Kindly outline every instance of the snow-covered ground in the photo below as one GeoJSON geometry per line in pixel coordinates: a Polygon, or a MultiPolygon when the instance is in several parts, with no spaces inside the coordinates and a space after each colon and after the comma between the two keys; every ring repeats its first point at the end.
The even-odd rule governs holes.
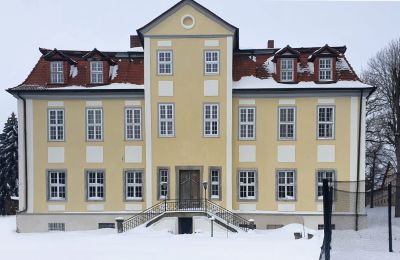
{"type": "Polygon", "coordinates": [[[192,260],[217,259],[234,259],[309,260],[318,259],[323,237],[322,232],[318,231],[306,230],[306,232],[315,234],[314,238],[294,240],[293,232],[303,232],[303,226],[294,224],[276,230],[245,232],[237,234],[229,233],[228,238],[226,232],[217,232],[212,239],[209,232],[200,233],[189,235],[174,235],[164,231],[156,231],[139,227],[127,233],[117,234],[114,229],[79,232],[60,232],[19,234],[15,232],[15,217],[0,217],[0,251],[1,259],[39,259],[43,260],[54,259],[60,260],[65,259],[71,260],[86,259],[113,259],[188,259],[192,260]]]}
{"type": "MultiPolygon", "coordinates": [[[[337,230],[333,232],[332,239],[332,247],[331,260],[389,260],[400,259],[400,219],[392,218],[393,228],[393,253],[388,253],[388,242],[387,207],[378,207],[380,208],[369,209],[367,210],[368,214],[368,229],[362,230],[357,232],[353,231],[341,231],[337,230]]],[[[394,207],[392,211],[394,213],[394,207]]]]}

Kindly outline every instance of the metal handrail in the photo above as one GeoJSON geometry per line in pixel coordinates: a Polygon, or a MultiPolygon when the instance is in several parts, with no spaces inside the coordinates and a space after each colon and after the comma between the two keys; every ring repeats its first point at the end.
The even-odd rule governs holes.
{"type": "Polygon", "coordinates": [[[226,222],[227,226],[232,225],[237,227],[245,231],[249,230],[250,222],[244,218],[213,202],[206,199],[200,199],[198,200],[165,200],[158,203],[147,209],[142,212],[138,213],[127,219],[122,222],[123,232],[127,231],[145,223],[167,212],[203,212],[207,214],[212,215],[226,222]]]}

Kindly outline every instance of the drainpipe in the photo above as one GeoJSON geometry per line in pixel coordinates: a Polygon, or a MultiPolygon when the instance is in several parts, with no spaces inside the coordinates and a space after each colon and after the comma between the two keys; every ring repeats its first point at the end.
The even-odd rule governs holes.
{"type": "Polygon", "coordinates": [[[28,169],[27,164],[27,134],[26,115],[27,117],[26,108],[26,99],[21,96],[17,93],[14,94],[20,99],[23,100],[23,111],[24,115],[23,117],[24,123],[23,121],[24,127],[24,153],[25,161],[24,165],[25,171],[25,207],[23,210],[16,212],[19,213],[23,213],[27,211],[28,205],[28,190],[27,179],[28,175],[27,173],[28,169]]]}
{"type": "Polygon", "coordinates": [[[356,215],[355,230],[358,231],[359,224],[358,217],[359,217],[358,214],[359,194],[359,190],[360,172],[360,163],[361,157],[360,153],[361,149],[361,133],[362,113],[362,104],[363,94],[363,90],[362,88],[360,94],[359,113],[359,120],[358,139],[358,143],[357,170],[357,175],[356,190],[355,217],[356,215]]]}

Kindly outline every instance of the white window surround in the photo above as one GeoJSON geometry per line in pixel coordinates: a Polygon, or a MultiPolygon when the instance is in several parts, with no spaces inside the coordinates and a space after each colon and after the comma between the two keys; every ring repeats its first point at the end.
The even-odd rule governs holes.
{"type": "Polygon", "coordinates": [[[139,107],[126,107],[125,110],[125,139],[128,140],[142,140],[142,123],[141,108],[139,107]]]}
{"type": "Polygon", "coordinates": [[[255,170],[239,170],[238,173],[238,196],[239,200],[256,200],[257,198],[257,171],[255,170]]]}
{"type": "Polygon", "coordinates": [[[277,200],[296,200],[296,171],[294,170],[278,170],[276,175],[277,181],[276,180],[277,186],[276,188],[277,192],[277,200]]]}
{"type": "Polygon", "coordinates": [[[158,133],[159,137],[174,137],[175,135],[175,108],[173,103],[159,103],[158,106],[158,133]]]}
{"type": "Polygon", "coordinates": [[[65,201],[66,199],[66,172],[63,170],[49,170],[47,171],[48,185],[48,200],[51,201],[65,201]]]}
{"type": "Polygon", "coordinates": [[[319,61],[319,81],[330,81],[333,79],[332,58],[320,58],[319,61]]]}
{"type": "Polygon", "coordinates": [[[143,198],[143,171],[141,170],[126,170],[125,173],[125,199],[128,200],[142,200],[143,198]]]}
{"type": "Polygon", "coordinates": [[[221,170],[218,168],[210,168],[209,173],[209,195],[210,199],[214,200],[218,200],[221,199],[221,170]]]}
{"type": "Polygon", "coordinates": [[[91,61],[90,64],[90,74],[91,84],[103,84],[104,80],[103,79],[103,69],[104,71],[103,65],[103,61],[91,61]]]}
{"type": "Polygon", "coordinates": [[[86,111],[86,127],[87,125],[86,133],[86,137],[88,141],[102,141],[103,139],[103,112],[102,108],[87,108],[86,111]]]}
{"type": "Polygon", "coordinates": [[[279,140],[294,140],[296,136],[296,107],[290,106],[285,106],[283,107],[279,107],[278,110],[278,136],[279,140]]]}
{"type": "Polygon", "coordinates": [[[204,53],[204,71],[205,75],[215,75],[219,74],[220,60],[220,51],[218,50],[205,50],[204,53]]]}
{"type": "Polygon", "coordinates": [[[64,125],[65,119],[64,117],[65,113],[64,114],[64,109],[60,108],[56,109],[51,108],[53,109],[48,109],[48,140],[51,141],[64,141],[64,136],[65,132],[64,129],[65,129],[64,125]]]}
{"type": "Polygon", "coordinates": [[[105,196],[105,172],[102,170],[87,170],[86,172],[87,184],[87,200],[92,201],[99,201],[104,200],[105,196]]]}
{"type": "Polygon", "coordinates": [[[238,115],[239,127],[238,132],[239,136],[239,140],[255,140],[256,138],[256,107],[239,107],[238,115]]]}
{"type": "Polygon", "coordinates": [[[292,58],[284,58],[280,59],[280,81],[283,82],[290,82],[294,81],[294,59],[292,58]]]}
{"type": "Polygon", "coordinates": [[[317,106],[317,138],[320,139],[334,139],[335,135],[335,106],[317,106]]]}
{"type": "Polygon", "coordinates": [[[219,104],[215,103],[209,103],[203,105],[203,133],[204,137],[218,137],[219,135],[219,104]]]}
{"type": "Polygon", "coordinates": [[[53,61],[51,62],[50,63],[50,73],[51,83],[54,84],[63,84],[64,82],[64,73],[63,68],[64,70],[63,61],[53,61]]]}
{"type": "Polygon", "coordinates": [[[334,183],[334,182],[336,179],[336,174],[335,170],[331,169],[318,169],[316,175],[316,194],[317,200],[322,200],[323,198],[322,188],[323,184],[323,179],[327,179],[330,187],[333,187],[334,183]]]}
{"type": "Polygon", "coordinates": [[[172,50],[158,50],[157,53],[157,69],[158,75],[172,75],[173,73],[173,54],[172,50]]]}

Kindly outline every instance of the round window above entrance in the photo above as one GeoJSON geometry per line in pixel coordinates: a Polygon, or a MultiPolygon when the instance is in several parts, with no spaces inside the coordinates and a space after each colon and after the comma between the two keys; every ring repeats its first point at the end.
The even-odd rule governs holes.
{"type": "Polygon", "coordinates": [[[191,29],[193,28],[195,24],[195,20],[193,16],[188,14],[186,15],[184,15],[181,19],[181,24],[183,28],[187,29],[191,29]]]}

